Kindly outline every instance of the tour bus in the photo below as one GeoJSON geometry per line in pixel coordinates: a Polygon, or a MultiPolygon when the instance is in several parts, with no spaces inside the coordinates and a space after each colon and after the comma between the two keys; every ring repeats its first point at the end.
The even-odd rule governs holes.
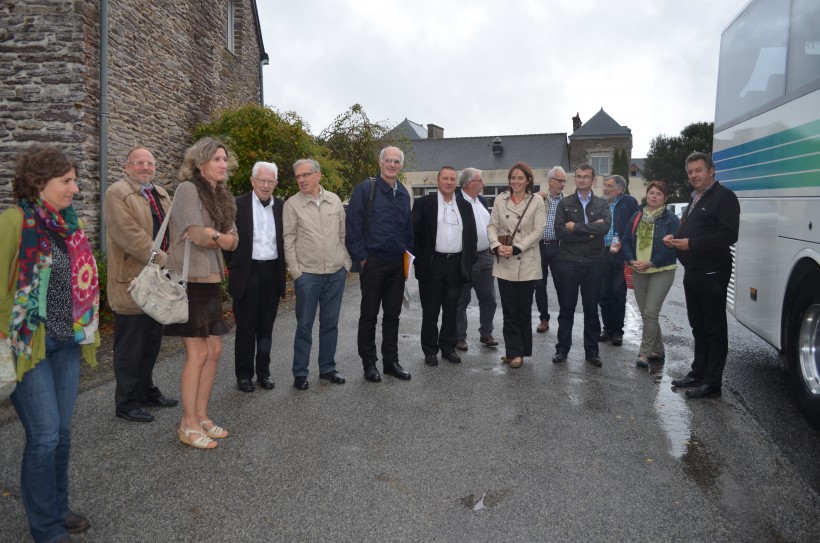
{"type": "Polygon", "coordinates": [[[816,0],[752,0],[723,32],[720,50],[713,155],[719,181],[738,195],[741,208],[739,239],[733,250],[733,270],[727,306],[736,319],[782,352],[800,408],[814,424],[820,426],[820,254],[820,3],[816,0]]]}

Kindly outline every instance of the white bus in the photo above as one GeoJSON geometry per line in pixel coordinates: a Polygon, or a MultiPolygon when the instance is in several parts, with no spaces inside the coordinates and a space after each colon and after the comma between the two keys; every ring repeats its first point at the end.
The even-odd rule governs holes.
{"type": "Polygon", "coordinates": [[[721,38],[713,155],[719,181],[737,194],[741,207],[739,239],[734,249],[733,272],[728,295],[728,308],[737,320],[784,353],[793,387],[801,409],[814,424],[820,426],[820,2],[816,0],[752,0],[726,29],[721,38]]]}

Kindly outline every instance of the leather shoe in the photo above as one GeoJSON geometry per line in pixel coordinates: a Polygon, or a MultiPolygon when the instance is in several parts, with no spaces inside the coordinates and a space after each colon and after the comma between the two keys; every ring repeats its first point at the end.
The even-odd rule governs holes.
{"type": "Polygon", "coordinates": [[[297,376],[294,380],[294,388],[301,391],[308,390],[309,384],[306,376],[297,376]]]}
{"type": "Polygon", "coordinates": [[[372,382],[381,382],[381,376],[377,368],[373,365],[369,365],[364,368],[364,377],[367,381],[372,382]]]}
{"type": "Polygon", "coordinates": [[[611,342],[613,346],[622,346],[623,342],[623,335],[621,334],[618,334],[614,335],[611,342]]]}
{"type": "Polygon", "coordinates": [[[255,390],[255,386],[251,379],[237,379],[237,387],[240,391],[247,392],[252,392],[255,390]]]}
{"type": "Polygon", "coordinates": [[[425,364],[429,366],[438,366],[438,359],[437,355],[433,354],[429,355],[425,355],[425,364]]]}
{"type": "Polygon", "coordinates": [[[640,368],[648,368],[649,366],[649,360],[646,356],[641,355],[639,355],[636,361],[636,366],[640,368]]]}
{"type": "Polygon", "coordinates": [[[458,350],[462,351],[466,351],[468,350],[468,346],[465,340],[461,339],[456,343],[455,348],[458,350]]]}
{"type": "Polygon", "coordinates": [[[674,380],[671,381],[672,386],[680,388],[692,387],[701,386],[701,381],[688,375],[683,378],[674,380]]]}
{"type": "Polygon", "coordinates": [[[321,380],[325,380],[330,382],[334,384],[345,384],[346,380],[338,371],[334,370],[333,371],[324,373],[320,373],[319,378],[321,380]]]}
{"type": "Polygon", "coordinates": [[[586,358],[585,358],[587,362],[596,367],[600,367],[602,366],[602,362],[599,356],[595,355],[587,355],[586,358]]]}
{"type": "Polygon", "coordinates": [[[160,394],[160,396],[156,398],[151,399],[141,402],[142,406],[146,406],[168,408],[174,407],[178,405],[178,400],[169,398],[164,396],[165,395],[160,394]]]}
{"type": "Polygon", "coordinates": [[[383,371],[386,375],[390,375],[397,378],[401,380],[411,380],[411,374],[404,369],[398,362],[393,363],[385,365],[383,371]]]}
{"type": "Polygon", "coordinates": [[[605,342],[609,341],[613,339],[613,337],[609,332],[605,331],[599,335],[598,341],[601,342],[605,342]]]}
{"type": "Polygon", "coordinates": [[[261,378],[257,377],[257,384],[262,388],[268,390],[272,389],[276,386],[274,381],[271,376],[261,377],[261,378]]]}
{"type": "Polygon", "coordinates": [[[450,353],[441,355],[444,359],[452,363],[457,364],[461,363],[461,359],[457,353],[454,352],[450,353]]]}
{"type": "Polygon", "coordinates": [[[553,363],[562,363],[567,361],[567,353],[561,352],[562,351],[557,351],[553,357],[552,360],[553,363]]]}
{"type": "Polygon", "coordinates": [[[64,519],[64,527],[66,531],[73,534],[80,533],[91,527],[91,524],[88,518],[81,514],[71,511],[70,510],[64,519]]]}
{"type": "Polygon", "coordinates": [[[152,422],[155,420],[154,416],[149,413],[141,408],[137,408],[127,411],[116,411],[116,416],[131,422],[143,422],[147,423],[152,422]]]}
{"type": "Polygon", "coordinates": [[[702,384],[685,392],[685,396],[690,399],[708,398],[721,397],[721,389],[707,384],[702,384]]]}
{"type": "Polygon", "coordinates": [[[495,340],[492,335],[488,335],[490,336],[485,336],[480,338],[480,342],[484,345],[488,347],[494,347],[498,346],[498,341],[495,340]]]}
{"type": "Polygon", "coordinates": [[[541,320],[539,324],[536,329],[537,334],[538,333],[544,333],[548,331],[549,329],[549,320],[541,320]]]}

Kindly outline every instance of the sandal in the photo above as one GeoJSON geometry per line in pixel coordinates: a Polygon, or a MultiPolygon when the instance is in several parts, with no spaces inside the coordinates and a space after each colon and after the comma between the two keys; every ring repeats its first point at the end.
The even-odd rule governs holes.
{"type": "Polygon", "coordinates": [[[210,438],[203,430],[192,430],[184,426],[180,426],[178,429],[179,440],[183,443],[192,447],[200,449],[211,449],[216,447],[217,443],[210,438]],[[191,435],[198,435],[201,437],[194,439],[191,435]]]}
{"type": "Polygon", "coordinates": [[[225,438],[229,435],[228,431],[222,428],[214,423],[210,420],[201,420],[200,424],[206,435],[211,438],[225,438]],[[210,425],[210,428],[206,428],[205,424],[206,425],[210,425]]]}
{"type": "Polygon", "coordinates": [[[648,359],[653,362],[657,362],[661,363],[665,362],[665,353],[651,353],[648,355],[648,359]]]}
{"type": "Polygon", "coordinates": [[[510,368],[512,368],[516,369],[521,367],[523,363],[523,358],[521,357],[515,357],[509,361],[510,368]]]}

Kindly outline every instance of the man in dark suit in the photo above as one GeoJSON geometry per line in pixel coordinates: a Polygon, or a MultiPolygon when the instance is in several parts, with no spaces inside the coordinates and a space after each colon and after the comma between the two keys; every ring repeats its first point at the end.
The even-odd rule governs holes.
{"type": "Polygon", "coordinates": [[[283,200],[271,196],[278,183],[278,168],[274,163],[258,162],[253,167],[251,179],[253,191],[236,198],[237,215],[235,220],[241,241],[234,252],[224,252],[229,274],[228,292],[233,297],[233,310],[236,323],[235,356],[235,368],[238,390],[252,393],[255,389],[252,379],[255,370],[258,385],[265,389],[272,389],[275,385],[270,373],[270,353],[272,345],[272,329],[276,316],[280,299],[285,297],[285,278],[283,224],[283,200]]]}
{"type": "Polygon", "coordinates": [[[445,165],[438,173],[437,179],[438,191],[420,198],[415,202],[412,212],[416,257],[414,261],[422,311],[421,345],[425,356],[425,363],[430,366],[438,365],[437,354],[440,350],[443,358],[453,363],[460,363],[461,359],[455,351],[457,339],[456,321],[458,305],[464,283],[469,283],[472,267],[477,260],[476,249],[477,240],[474,214],[469,204],[462,199],[456,198],[457,175],[454,168],[445,165]],[[442,316],[441,330],[437,329],[440,312],[442,316]]]}

